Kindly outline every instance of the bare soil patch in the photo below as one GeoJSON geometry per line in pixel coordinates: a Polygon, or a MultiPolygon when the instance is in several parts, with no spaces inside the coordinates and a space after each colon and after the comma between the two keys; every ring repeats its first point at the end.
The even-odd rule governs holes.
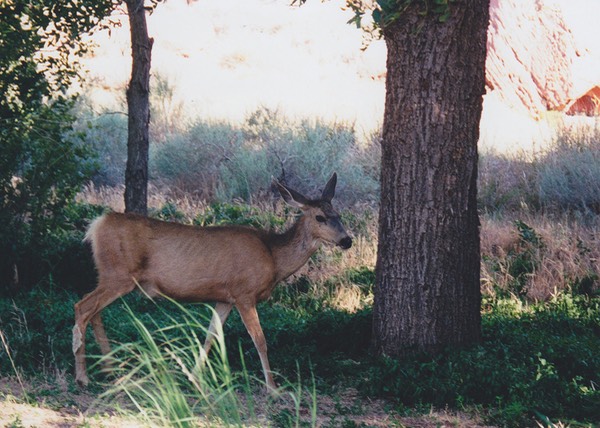
{"type": "MultiPolygon", "coordinates": [[[[0,377],[0,427],[22,428],[39,427],[67,428],[74,427],[130,428],[147,426],[136,419],[118,415],[115,410],[98,400],[98,394],[76,388],[63,376],[58,376],[55,381],[29,380],[23,381],[23,388],[15,377],[0,377]]],[[[325,395],[317,397],[318,414],[317,427],[330,427],[352,426],[361,427],[405,427],[426,428],[449,427],[488,428],[480,419],[466,413],[432,409],[428,414],[403,418],[390,410],[391,406],[389,402],[361,397],[355,390],[350,389],[333,397],[325,395]]],[[[292,410],[285,399],[276,405],[275,411],[286,409],[292,410]]],[[[310,420],[310,410],[301,408],[301,419],[310,420]]],[[[266,415],[259,420],[267,421],[266,415]]]]}

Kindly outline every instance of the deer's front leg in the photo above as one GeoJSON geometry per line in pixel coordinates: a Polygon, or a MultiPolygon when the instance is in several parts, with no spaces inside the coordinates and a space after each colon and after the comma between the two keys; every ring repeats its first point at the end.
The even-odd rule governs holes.
{"type": "Polygon", "coordinates": [[[267,355],[267,346],[265,337],[261,327],[255,305],[236,305],[245,326],[254,343],[259,355],[264,374],[267,387],[270,393],[276,393],[277,387],[273,379],[267,355]]]}

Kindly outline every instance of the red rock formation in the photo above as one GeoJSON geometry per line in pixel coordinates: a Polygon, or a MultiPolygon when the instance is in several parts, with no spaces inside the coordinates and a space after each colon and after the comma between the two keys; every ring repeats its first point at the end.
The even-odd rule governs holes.
{"type": "Polygon", "coordinates": [[[596,86],[591,89],[581,97],[576,100],[569,108],[566,113],[570,115],[580,115],[582,114],[588,116],[600,116],[600,86],[596,86]]]}
{"type": "MultiPolygon", "coordinates": [[[[488,91],[498,91],[500,99],[513,108],[524,108],[534,117],[538,117],[547,111],[568,111],[572,114],[598,114],[598,94],[597,90],[600,85],[600,74],[592,66],[583,68],[581,62],[593,56],[575,35],[569,25],[566,13],[571,11],[566,8],[576,8],[582,6],[566,0],[491,0],[490,9],[490,23],[488,35],[487,79],[488,91]],[[583,79],[589,85],[582,90],[580,80],[583,79]],[[586,72],[587,76],[581,76],[582,69],[586,72]]],[[[595,57],[600,55],[599,45],[595,57]]]]}

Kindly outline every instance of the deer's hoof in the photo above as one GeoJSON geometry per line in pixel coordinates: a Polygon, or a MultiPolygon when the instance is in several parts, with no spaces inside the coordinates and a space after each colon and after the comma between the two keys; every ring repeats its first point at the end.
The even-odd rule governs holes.
{"type": "Polygon", "coordinates": [[[86,388],[89,384],[89,379],[87,376],[83,376],[81,377],[77,377],[76,380],[76,384],[81,388],[86,388]]]}

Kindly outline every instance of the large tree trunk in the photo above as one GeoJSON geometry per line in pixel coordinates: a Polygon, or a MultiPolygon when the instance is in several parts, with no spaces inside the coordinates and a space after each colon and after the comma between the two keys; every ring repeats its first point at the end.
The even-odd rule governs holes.
{"type": "Polygon", "coordinates": [[[144,0],[126,0],[129,19],[132,49],[132,70],[131,79],[127,91],[128,115],[128,155],[125,179],[125,211],[146,214],[147,210],[148,161],[149,153],[149,134],[148,130],[150,117],[149,100],[149,80],[153,39],[149,38],[147,28],[144,0]]]}
{"type": "Polygon", "coordinates": [[[477,166],[477,145],[485,79],[486,35],[488,20],[488,0],[462,0],[450,4],[451,14],[446,22],[441,23],[435,15],[422,16],[414,6],[403,12],[399,20],[383,29],[388,51],[387,65],[386,101],[383,127],[380,218],[372,345],[376,353],[394,356],[415,352],[436,352],[447,345],[466,345],[480,340],[480,272],[479,227],[476,196],[477,166]]]}

